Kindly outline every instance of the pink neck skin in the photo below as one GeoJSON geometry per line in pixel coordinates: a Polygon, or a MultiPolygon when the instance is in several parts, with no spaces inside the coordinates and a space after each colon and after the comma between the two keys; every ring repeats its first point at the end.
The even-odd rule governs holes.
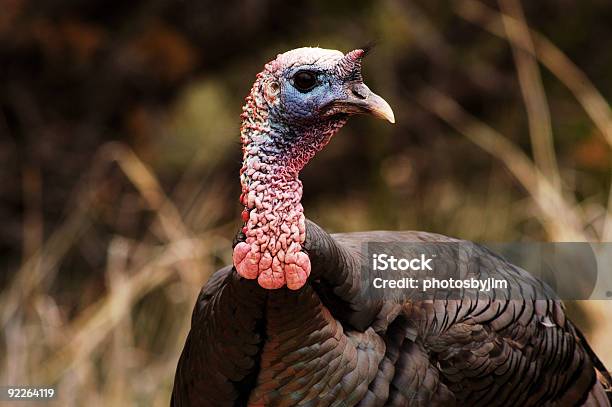
{"type": "Polygon", "coordinates": [[[266,77],[260,73],[243,108],[241,134],[243,150],[243,164],[240,177],[242,188],[241,202],[245,208],[241,215],[246,225],[242,228],[247,240],[234,246],[233,262],[238,274],[247,279],[257,279],[260,286],[267,289],[276,289],[287,285],[288,289],[296,290],[302,287],[306,282],[311,270],[310,258],[301,249],[305,239],[305,219],[301,203],[302,184],[298,177],[299,172],[318,150],[324,147],[336,131],[344,124],[344,120],[331,121],[305,130],[290,147],[277,145],[280,136],[277,129],[272,129],[268,119],[268,103],[278,103],[278,100],[266,99],[261,93],[265,86],[266,77]]]}

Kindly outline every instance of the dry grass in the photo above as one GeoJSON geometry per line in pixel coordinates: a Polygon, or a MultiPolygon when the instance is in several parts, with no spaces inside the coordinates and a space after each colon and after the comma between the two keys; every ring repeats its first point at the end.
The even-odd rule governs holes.
{"type": "MultiPolygon", "coordinates": [[[[65,222],[23,265],[0,298],[4,342],[2,383],[52,383],[58,387],[59,399],[54,403],[61,406],[80,405],[167,405],[176,362],[188,327],[193,298],[214,267],[211,251],[222,250],[231,243],[212,229],[198,236],[193,235],[183,221],[183,215],[163,191],[151,170],[127,146],[113,143],[103,147],[92,167],[91,173],[78,188],[77,206],[65,222]],[[146,209],[156,214],[150,231],[159,230],[163,242],[156,244],[131,240],[117,234],[107,248],[106,289],[95,302],[86,305],[70,318],[61,311],[49,288],[63,259],[93,222],[101,182],[115,162],[142,197],[146,209]],[[164,328],[141,316],[143,307],[159,320],[170,320],[164,328]],[[146,303],[147,296],[154,299],[146,303]]],[[[195,206],[210,207],[215,195],[205,195],[195,206]]]]}
{"type": "MultiPolygon", "coordinates": [[[[546,66],[572,93],[612,148],[612,112],[610,106],[584,73],[560,50],[540,33],[530,29],[525,21],[520,3],[516,0],[499,0],[501,12],[494,11],[476,0],[463,0],[455,4],[455,11],[460,16],[507,40],[512,49],[529,123],[530,136],[534,157],[533,161],[506,137],[468,113],[453,98],[426,84],[417,95],[417,101],[424,108],[437,116],[471,141],[503,163],[522,185],[538,208],[539,219],[552,241],[580,241],[603,242],[609,241],[612,227],[612,186],[607,206],[589,207],[590,218],[595,217],[604,220],[594,227],[587,217],[586,205],[577,202],[574,191],[565,188],[556,163],[550,115],[536,60],[546,66]]],[[[609,334],[612,330],[612,305],[611,301],[593,300],[579,303],[598,323],[594,331],[587,334],[595,350],[608,366],[612,365],[612,350],[609,346],[609,334]]],[[[612,285],[612,272],[598,276],[595,292],[602,293],[612,285]]]]}

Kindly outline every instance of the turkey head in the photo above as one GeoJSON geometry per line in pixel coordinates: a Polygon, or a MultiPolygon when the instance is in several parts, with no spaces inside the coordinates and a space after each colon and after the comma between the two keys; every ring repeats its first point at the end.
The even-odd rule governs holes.
{"type": "Polygon", "coordinates": [[[259,73],[243,108],[241,134],[243,153],[243,164],[240,174],[242,192],[240,200],[245,209],[242,213],[244,239],[233,248],[233,263],[239,275],[247,279],[257,279],[260,286],[267,289],[276,289],[285,286],[293,290],[300,289],[306,282],[311,270],[310,258],[302,249],[306,231],[302,204],[302,185],[298,177],[300,171],[312,157],[328,143],[333,135],[345,124],[349,116],[355,114],[370,114],[394,123],[394,114],[388,103],[369,89],[363,82],[360,65],[367,51],[358,49],[345,54],[339,51],[316,48],[299,48],[279,55],[259,73]]]}

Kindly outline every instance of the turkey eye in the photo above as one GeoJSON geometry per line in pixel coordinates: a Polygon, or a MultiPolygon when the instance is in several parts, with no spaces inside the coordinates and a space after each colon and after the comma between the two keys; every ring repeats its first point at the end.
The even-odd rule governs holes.
{"type": "Polygon", "coordinates": [[[301,91],[307,91],[311,89],[316,85],[317,80],[316,73],[309,71],[301,71],[294,74],[293,82],[296,88],[301,91]]]}

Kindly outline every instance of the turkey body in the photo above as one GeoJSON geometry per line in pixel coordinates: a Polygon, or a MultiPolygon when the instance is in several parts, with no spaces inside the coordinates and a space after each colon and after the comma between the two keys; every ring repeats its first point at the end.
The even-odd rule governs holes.
{"type": "MultiPolygon", "coordinates": [[[[233,267],[225,267],[214,274],[202,290],[193,313],[192,326],[177,368],[172,399],[172,406],[404,406],[501,405],[506,406],[575,405],[610,406],[605,388],[610,385],[610,377],[575,326],[567,318],[559,300],[492,298],[486,295],[470,296],[460,299],[405,300],[397,301],[372,297],[362,284],[361,245],[366,242],[454,242],[452,238],[421,232],[370,232],[330,235],[311,222],[307,222],[305,249],[312,261],[312,273],[307,284],[297,291],[287,289],[267,290],[239,276],[233,267]]],[[[516,279],[537,291],[541,285],[527,273],[482,248],[475,246],[484,260],[475,274],[495,274],[516,279]]]]}

